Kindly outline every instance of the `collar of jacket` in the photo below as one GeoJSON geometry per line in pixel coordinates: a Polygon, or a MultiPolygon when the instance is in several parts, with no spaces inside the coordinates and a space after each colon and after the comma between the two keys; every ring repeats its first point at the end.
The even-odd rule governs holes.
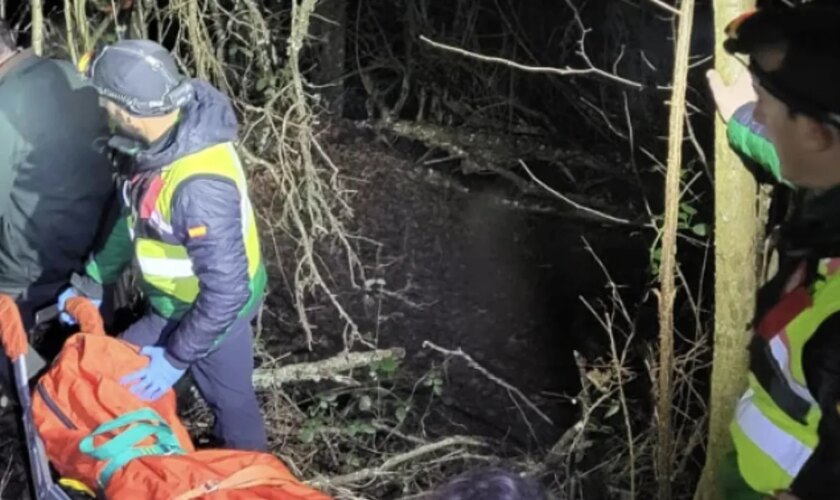
{"type": "Polygon", "coordinates": [[[0,64],[0,80],[22,65],[22,63],[26,62],[32,59],[37,59],[37,57],[32,49],[17,49],[14,54],[0,64]]]}
{"type": "Polygon", "coordinates": [[[840,185],[820,193],[809,193],[805,194],[798,212],[786,223],[781,227],[780,236],[780,249],[786,257],[797,259],[816,259],[840,256],[840,185]]]}
{"type": "Polygon", "coordinates": [[[237,140],[238,128],[237,119],[229,100],[209,84],[193,79],[192,83],[195,91],[194,98],[181,109],[178,123],[164,136],[153,144],[146,146],[130,139],[114,136],[109,143],[114,147],[132,156],[132,173],[136,174],[161,169],[184,157],[220,143],[231,142],[237,140]]]}

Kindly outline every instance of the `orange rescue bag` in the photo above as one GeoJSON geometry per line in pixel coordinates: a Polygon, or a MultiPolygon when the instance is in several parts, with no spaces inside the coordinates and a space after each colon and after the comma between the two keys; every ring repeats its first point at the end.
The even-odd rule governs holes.
{"type": "Polygon", "coordinates": [[[167,499],[190,500],[198,498],[217,500],[263,499],[284,500],[330,500],[328,496],[309,487],[297,480],[280,460],[270,454],[231,450],[195,450],[187,431],[177,416],[175,395],[172,389],[154,403],[141,401],[119,382],[122,377],[146,366],[149,359],[139,354],[139,348],[127,342],[106,336],[97,308],[85,299],[70,299],[67,310],[78,320],[83,332],[69,338],[58,356],[36,385],[33,395],[33,417],[50,461],[60,475],[78,480],[107,498],[120,499],[167,499]]]}

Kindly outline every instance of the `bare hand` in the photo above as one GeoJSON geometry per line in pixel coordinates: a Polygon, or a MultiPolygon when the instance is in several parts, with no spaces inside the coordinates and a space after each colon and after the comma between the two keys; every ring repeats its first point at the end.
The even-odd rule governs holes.
{"type": "Polygon", "coordinates": [[[748,71],[744,69],[732,85],[726,85],[721,76],[715,69],[708,71],[706,75],[717,107],[724,121],[728,122],[738,108],[746,104],[757,100],[757,96],[753,86],[752,77],[748,71]]]}

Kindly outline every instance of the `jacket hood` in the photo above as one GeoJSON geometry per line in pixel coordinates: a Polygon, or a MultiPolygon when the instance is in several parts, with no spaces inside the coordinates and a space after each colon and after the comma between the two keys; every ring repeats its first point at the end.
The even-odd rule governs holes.
{"type": "Polygon", "coordinates": [[[133,157],[133,173],[160,169],[184,157],[215,145],[236,140],[238,135],[238,123],[229,99],[208,83],[198,80],[191,80],[195,95],[186,105],[181,108],[178,123],[167,134],[151,145],[144,147],[134,140],[118,135],[111,138],[108,145],[133,157]]]}

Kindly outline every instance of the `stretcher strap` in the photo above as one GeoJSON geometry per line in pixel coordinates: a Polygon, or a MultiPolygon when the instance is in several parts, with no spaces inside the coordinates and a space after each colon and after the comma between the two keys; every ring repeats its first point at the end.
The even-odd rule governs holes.
{"type": "Polygon", "coordinates": [[[139,457],[179,454],[186,454],[168,424],[153,410],[149,408],[145,408],[125,414],[101,425],[81,441],[79,448],[81,452],[91,456],[97,460],[106,462],[106,466],[102,470],[97,478],[100,488],[104,489],[114,474],[129,462],[139,457]],[[117,431],[124,428],[112,438],[97,446],[93,443],[96,437],[117,431]],[[136,446],[140,443],[150,437],[155,437],[155,444],[148,446],[136,446]]]}

